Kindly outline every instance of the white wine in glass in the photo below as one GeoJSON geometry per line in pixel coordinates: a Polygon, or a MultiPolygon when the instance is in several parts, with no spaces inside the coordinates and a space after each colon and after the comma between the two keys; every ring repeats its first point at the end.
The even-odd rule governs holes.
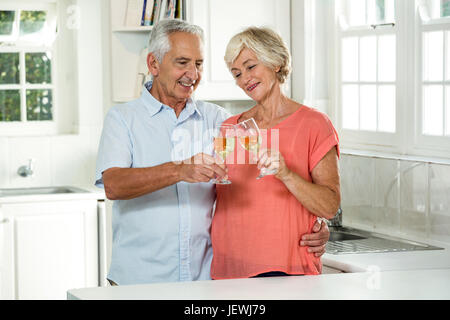
{"type": "MultiPolygon", "coordinates": [[[[262,141],[262,136],[261,138],[260,130],[253,118],[251,118],[246,120],[235,125],[236,135],[242,147],[248,151],[254,153],[257,157],[259,152],[262,141]]],[[[275,174],[276,172],[267,171],[265,168],[262,168],[259,175],[256,179],[259,179],[267,175],[275,174]]]]}
{"type": "MultiPolygon", "coordinates": [[[[235,131],[233,125],[222,124],[216,131],[214,135],[214,150],[217,155],[224,161],[229,154],[234,151],[235,145],[235,131]]],[[[224,179],[219,180],[214,178],[213,183],[218,184],[231,184],[231,181],[224,179]]]]}

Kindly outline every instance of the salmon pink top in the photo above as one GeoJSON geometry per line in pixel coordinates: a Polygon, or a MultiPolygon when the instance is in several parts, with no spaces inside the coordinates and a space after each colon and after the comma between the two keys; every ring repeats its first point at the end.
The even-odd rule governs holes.
{"type": "MultiPolygon", "coordinates": [[[[307,247],[302,247],[298,244],[302,236],[311,232],[317,217],[305,209],[302,205],[286,187],[282,182],[273,176],[266,176],[258,180],[259,170],[247,151],[236,141],[235,150],[227,159],[228,176],[232,184],[226,185],[216,185],[217,196],[216,209],[213,217],[211,234],[213,250],[213,259],[211,269],[211,278],[216,279],[245,278],[271,271],[280,271],[290,274],[302,274],[311,275],[320,274],[322,267],[321,260],[307,251],[307,247]],[[246,162],[242,165],[243,153],[246,162]]],[[[311,172],[317,164],[334,145],[339,157],[338,135],[328,117],[324,114],[306,106],[300,108],[276,126],[268,130],[262,148],[271,148],[278,139],[279,149],[289,169],[308,181],[312,181],[311,172]]],[[[224,123],[236,124],[241,114],[228,118],[224,123]]]]}

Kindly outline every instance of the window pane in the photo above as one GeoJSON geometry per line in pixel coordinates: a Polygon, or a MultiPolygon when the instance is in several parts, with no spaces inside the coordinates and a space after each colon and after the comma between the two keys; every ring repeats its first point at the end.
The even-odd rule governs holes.
{"type": "Polygon", "coordinates": [[[447,48],[446,57],[446,63],[445,61],[446,67],[446,80],[450,80],[450,33],[448,30],[446,33],[447,48]]]}
{"type": "Polygon", "coordinates": [[[20,94],[19,90],[0,90],[0,121],[21,121],[20,106],[20,94]]]}
{"type": "Polygon", "coordinates": [[[445,133],[446,135],[450,135],[450,86],[446,86],[446,114],[445,129],[445,133]]]}
{"type": "Polygon", "coordinates": [[[382,85],[378,87],[378,131],[384,132],[395,133],[396,129],[396,90],[394,85],[382,85]]]}
{"type": "Polygon", "coordinates": [[[360,88],[360,112],[361,114],[360,119],[361,123],[360,128],[361,130],[376,131],[377,125],[377,102],[376,85],[362,85],[360,88]]]}
{"type": "Polygon", "coordinates": [[[441,30],[436,32],[428,32],[424,33],[423,38],[423,77],[424,81],[443,81],[443,54],[444,48],[443,37],[443,33],[441,30]]]}
{"type": "Polygon", "coordinates": [[[349,38],[344,38],[342,41],[342,81],[358,81],[358,38],[354,37],[349,38]]]}
{"type": "Polygon", "coordinates": [[[14,52],[12,53],[0,53],[0,84],[20,84],[19,59],[19,53],[14,52]]]}
{"type": "Polygon", "coordinates": [[[359,91],[358,85],[344,85],[342,88],[342,104],[343,116],[342,114],[343,122],[343,128],[350,129],[359,129],[359,91]]]}
{"type": "Polygon", "coordinates": [[[20,18],[20,35],[22,35],[39,32],[43,29],[46,19],[46,12],[44,11],[21,11],[20,18]]]}
{"type": "Polygon", "coordinates": [[[361,37],[360,40],[360,81],[372,81],[372,82],[376,81],[376,36],[370,36],[368,37],[361,37]]]}
{"type": "Polygon", "coordinates": [[[347,0],[347,12],[348,24],[351,26],[356,26],[365,25],[366,23],[366,5],[364,0],[347,0]]]}
{"type": "Polygon", "coordinates": [[[11,35],[13,28],[14,21],[15,17],[15,11],[0,11],[0,35],[11,35]]]}
{"type": "Polygon", "coordinates": [[[26,82],[36,84],[51,84],[51,55],[48,51],[47,53],[25,53],[26,73],[26,82]]]}
{"type": "Polygon", "coordinates": [[[450,0],[441,0],[441,17],[445,17],[450,16],[450,0]]]}
{"type": "Polygon", "coordinates": [[[431,85],[429,86],[424,86],[423,89],[423,134],[428,135],[443,135],[443,86],[439,85],[431,85]]]}
{"type": "Polygon", "coordinates": [[[378,39],[378,80],[385,82],[392,82],[396,81],[396,35],[387,35],[385,36],[380,36],[378,39]]]}
{"type": "Polygon", "coordinates": [[[27,118],[28,121],[35,121],[52,120],[53,116],[52,115],[52,90],[26,90],[27,118]]]}

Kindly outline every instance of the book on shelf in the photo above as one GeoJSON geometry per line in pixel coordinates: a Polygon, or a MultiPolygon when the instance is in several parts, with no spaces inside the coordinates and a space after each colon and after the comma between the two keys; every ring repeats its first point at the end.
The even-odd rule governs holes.
{"type": "Polygon", "coordinates": [[[159,20],[161,5],[161,1],[163,0],[154,0],[154,5],[152,19],[152,25],[155,25],[159,20]]]}
{"type": "Polygon", "coordinates": [[[176,0],[168,0],[167,10],[166,13],[165,18],[169,19],[173,19],[175,18],[176,0]]]}
{"type": "Polygon", "coordinates": [[[175,3],[175,18],[178,19],[183,19],[183,1],[181,0],[176,0],[175,3]]]}
{"type": "Polygon", "coordinates": [[[144,5],[145,1],[143,0],[127,0],[127,6],[125,18],[125,26],[130,27],[134,27],[141,26],[142,20],[142,14],[144,9],[144,5]]]}
{"type": "Polygon", "coordinates": [[[145,17],[145,13],[147,0],[144,0],[144,1],[141,11],[141,21],[140,26],[144,26],[145,17]]]}
{"type": "Polygon", "coordinates": [[[161,2],[160,11],[159,20],[162,20],[166,18],[167,9],[168,7],[168,0],[162,0],[161,2]]]}
{"type": "Polygon", "coordinates": [[[151,26],[152,24],[152,17],[154,6],[154,0],[146,0],[145,12],[144,17],[144,26],[151,26]]]}

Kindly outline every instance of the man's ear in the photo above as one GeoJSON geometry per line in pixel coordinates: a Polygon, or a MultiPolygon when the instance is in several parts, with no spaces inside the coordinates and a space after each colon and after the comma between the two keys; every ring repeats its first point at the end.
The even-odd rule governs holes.
{"type": "Polygon", "coordinates": [[[147,56],[147,64],[149,71],[149,73],[155,77],[156,76],[159,74],[159,63],[158,61],[152,52],[150,52],[147,56]]]}

